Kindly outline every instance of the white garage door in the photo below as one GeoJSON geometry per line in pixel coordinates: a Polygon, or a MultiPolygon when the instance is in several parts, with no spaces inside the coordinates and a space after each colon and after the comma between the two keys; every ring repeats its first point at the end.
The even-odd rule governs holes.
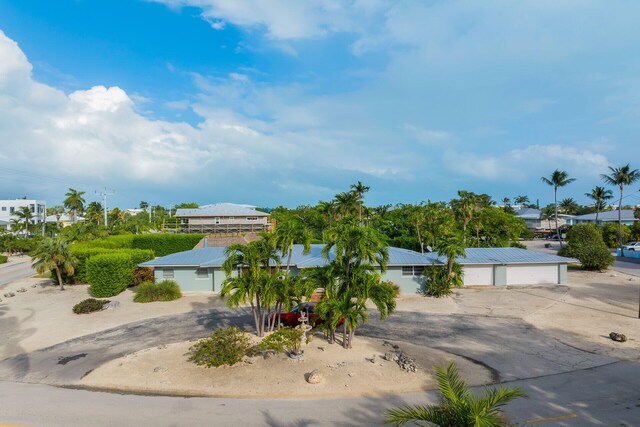
{"type": "Polygon", "coordinates": [[[558,277],[558,264],[553,264],[551,265],[511,265],[507,266],[506,277],[506,281],[507,285],[529,284],[556,284],[559,282],[558,277]]]}
{"type": "Polygon", "coordinates": [[[493,266],[475,266],[469,265],[464,267],[464,285],[493,285],[493,266]]]}

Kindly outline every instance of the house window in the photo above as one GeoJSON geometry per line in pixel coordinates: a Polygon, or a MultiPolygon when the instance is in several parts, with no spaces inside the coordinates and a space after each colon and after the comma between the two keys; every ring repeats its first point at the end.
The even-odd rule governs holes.
{"type": "Polygon", "coordinates": [[[174,277],[174,270],[165,268],[164,270],[163,268],[163,279],[173,279],[174,277]]]}
{"type": "Polygon", "coordinates": [[[2,208],[2,211],[6,211],[7,209],[4,205],[2,208]]]}
{"type": "Polygon", "coordinates": [[[424,266],[403,266],[402,269],[402,276],[418,276],[422,275],[424,270],[424,266]]]}
{"type": "Polygon", "coordinates": [[[196,277],[199,279],[207,279],[208,277],[208,272],[207,268],[197,268],[196,271],[196,277]]]}
{"type": "Polygon", "coordinates": [[[246,220],[249,221],[257,221],[258,219],[258,217],[247,217],[246,220]]]}
{"type": "Polygon", "coordinates": [[[14,207],[10,207],[10,213],[13,214],[15,210],[15,208],[14,207]]]}

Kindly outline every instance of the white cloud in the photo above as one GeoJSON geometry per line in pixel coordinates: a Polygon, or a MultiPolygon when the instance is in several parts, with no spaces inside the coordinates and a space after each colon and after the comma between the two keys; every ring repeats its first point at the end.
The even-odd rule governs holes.
{"type": "Polygon", "coordinates": [[[429,130],[424,128],[407,123],[402,125],[402,129],[408,133],[412,138],[425,145],[441,146],[446,143],[449,143],[455,139],[451,133],[444,131],[429,130]]]}

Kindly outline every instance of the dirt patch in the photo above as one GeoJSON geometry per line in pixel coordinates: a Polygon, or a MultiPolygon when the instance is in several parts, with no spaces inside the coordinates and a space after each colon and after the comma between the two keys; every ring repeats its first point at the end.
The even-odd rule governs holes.
{"type": "Polygon", "coordinates": [[[255,357],[248,363],[241,363],[230,367],[210,368],[200,367],[187,360],[189,348],[194,342],[178,343],[146,349],[109,362],[91,372],[81,380],[80,386],[87,387],[141,393],[250,398],[328,398],[339,396],[379,395],[422,391],[436,388],[432,365],[444,365],[451,361],[455,361],[465,379],[472,384],[484,384],[492,381],[491,372],[463,358],[440,351],[401,342],[389,342],[386,346],[384,340],[358,337],[354,340],[354,348],[347,350],[336,344],[330,345],[320,337],[316,336],[305,348],[305,359],[299,362],[293,361],[283,354],[267,359],[255,357]],[[394,360],[384,360],[385,353],[396,350],[391,345],[395,345],[414,360],[418,368],[416,373],[402,370],[394,360]],[[318,370],[323,380],[318,384],[308,384],[305,379],[312,370],[318,370]]]}

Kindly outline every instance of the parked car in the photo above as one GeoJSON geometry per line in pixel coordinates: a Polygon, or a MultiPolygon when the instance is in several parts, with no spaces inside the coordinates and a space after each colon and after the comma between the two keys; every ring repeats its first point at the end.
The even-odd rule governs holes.
{"type": "Polygon", "coordinates": [[[635,251],[637,250],[640,251],[640,242],[630,242],[622,246],[624,250],[635,251]]]}
{"type": "MultiPolygon", "coordinates": [[[[280,316],[282,324],[286,326],[294,327],[298,326],[301,322],[299,320],[303,312],[308,318],[308,323],[313,326],[323,323],[323,319],[318,316],[314,311],[316,303],[309,302],[305,302],[295,307],[288,312],[282,312],[280,316]]],[[[343,323],[344,319],[340,319],[339,325],[343,323]]]]}

